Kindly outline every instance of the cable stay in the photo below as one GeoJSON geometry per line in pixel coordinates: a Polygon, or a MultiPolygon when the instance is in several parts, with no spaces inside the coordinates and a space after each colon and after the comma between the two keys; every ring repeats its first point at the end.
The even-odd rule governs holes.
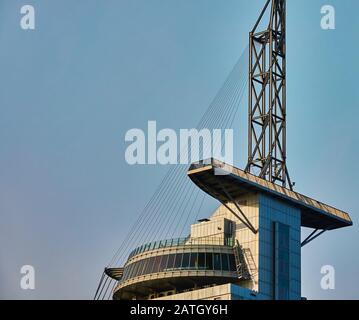
{"type": "MultiPolygon", "coordinates": [[[[192,183],[187,177],[188,165],[177,165],[170,168],[144,209],[140,214],[113,257],[103,271],[94,299],[99,300],[107,300],[112,298],[112,292],[123,275],[123,265],[133,249],[143,244],[158,240],[178,238],[188,236],[188,229],[191,224],[197,221],[202,208],[209,197],[192,183]]],[[[199,131],[203,129],[225,129],[232,128],[244,96],[247,92],[248,78],[246,72],[248,68],[248,46],[243,52],[228,77],[199,122],[196,128],[199,131]]],[[[223,155],[224,141],[223,135],[212,143],[214,151],[219,145],[223,155]]],[[[202,154],[208,154],[212,146],[204,146],[202,154]]],[[[242,220],[247,224],[247,218],[242,220]]]]}

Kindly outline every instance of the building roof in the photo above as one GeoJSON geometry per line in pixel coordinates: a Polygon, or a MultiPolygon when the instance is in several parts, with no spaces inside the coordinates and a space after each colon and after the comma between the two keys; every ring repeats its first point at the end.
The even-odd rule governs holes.
{"type": "Polygon", "coordinates": [[[228,198],[223,189],[234,199],[239,197],[248,193],[259,192],[272,196],[288,203],[300,209],[302,214],[301,220],[304,227],[322,230],[331,230],[350,226],[354,225],[348,213],[342,211],[313,199],[278,185],[265,180],[227,164],[214,159],[210,159],[191,165],[188,174],[190,178],[197,186],[210,195],[222,202],[228,202],[228,198]]]}

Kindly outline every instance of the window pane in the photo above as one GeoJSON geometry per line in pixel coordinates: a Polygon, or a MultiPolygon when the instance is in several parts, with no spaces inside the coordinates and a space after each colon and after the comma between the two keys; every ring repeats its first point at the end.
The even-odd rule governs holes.
{"type": "Polygon", "coordinates": [[[173,268],[174,262],[175,256],[176,255],[172,254],[170,256],[169,254],[167,268],[165,269],[172,270],[173,268]]]}
{"type": "Polygon", "coordinates": [[[221,257],[219,253],[214,253],[213,257],[214,259],[214,270],[222,270],[221,265],[221,257]]]}
{"type": "Polygon", "coordinates": [[[152,270],[153,266],[154,257],[149,258],[145,259],[147,260],[146,266],[145,266],[143,274],[146,275],[150,274],[152,270]]]}
{"type": "Polygon", "coordinates": [[[146,267],[147,259],[139,261],[139,267],[137,272],[138,274],[138,276],[140,276],[144,274],[144,267],[146,267]]]}
{"type": "Polygon", "coordinates": [[[148,264],[150,264],[148,269],[148,273],[146,274],[152,274],[154,272],[155,266],[155,261],[156,257],[151,257],[150,259],[150,263],[148,264]]]}
{"type": "Polygon", "coordinates": [[[124,271],[123,281],[124,280],[126,280],[130,278],[130,274],[132,267],[131,265],[130,265],[126,267],[124,271]]]}
{"type": "Polygon", "coordinates": [[[290,235],[290,231],[289,226],[276,222],[274,225],[274,229],[275,240],[274,238],[275,246],[275,268],[274,272],[275,278],[275,300],[285,300],[289,299],[290,278],[290,274],[289,272],[290,268],[289,249],[290,235]]]}
{"type": "Polygon", "coordinates": [[[132,263],[129,268],[130,268],[129,275],[128,273],[129,277],[129,278],[133,278],[135,274],[135,265],[137,264],[133,263],[132,263]]]}
{"type": "Polygon", "coordinates": [[[145,260],[146,262],[142,272],[142,275],[146,275],[149,274],[153,265],[153,260],[152,262],[151,258],[148,258],[145,260]]]}
{"type": "Polygon", "coordinates": [[[152,272],[153,273],[158,273],[159,271],[161,260],[162,256],[157,256],[155,257],[154,266],[152,272]]]}
{"type": "Polygon", "coordinates": [[[174,269],[177,270],[181,268],[182,260],[182,253],[177,253],[179,254],[176,254],[174,266],[174,269]]]}
{"type": "Polygon", "coordinates": [[[228,256],[227,254],[223,254],[221,255],[222,261],[222,270],[225,271],[229,271],[229,267],[228,256]]]}
{"type": "Polygon", "coordinates": [[[229,262],[230,270],[232,271],[236,271],[236,267],[235,258],[233,254],[230,254],[229,257],[229,262]]]}
{"type": "Polygon", "coordinates": [[[200,270],[204,270],[205,268],[205,253],[199,253],[198,256],[198,269],[200,270]]]}
{"type": "Polygon", "coordinates": [[[141,274],[143,267],[143,261],[139,261],[137,262],[136,277],[141,275],[141,274]]]}
{"type": "Polygon", "coordinates": [[[211,253],[207,253],[206,256],[206,270],[213,270],[213,257],[211,253]]]}
{"type": "Polygon", "coordinates": [[[189,253],[185,253],[183,256],[182,265],[182,269],[187,269],[189,268],[190,260],[190,255],[189,253]]]}
{"type": "Polygon", "coordinates": [[[195,269],[195,271],[198,267],[198,257],[196,252],[192,252],[191,254],[190,261],[190,267],[191,269],[195,269]]]}
{"type": "Polygon", "coordinates": [[[139,266],[138,262],[135,262],[133,268],[133,272],[132,277],[136,277],[137,275],[138,266],[139,266]]]}
{"type": "Polygon", "coordinates": [[[160,268],[159,272],[163,272],[166,268],[168,260],[168,255],[164,255],[162,258],[160,266],[160,268]]]}
{"type": "Polygon", "coordinates": [[[136,263],[132,263],[130,267],[131,268],[130,271],[130,276],[132,279],[135,275],[135,271],[136,263]]]}

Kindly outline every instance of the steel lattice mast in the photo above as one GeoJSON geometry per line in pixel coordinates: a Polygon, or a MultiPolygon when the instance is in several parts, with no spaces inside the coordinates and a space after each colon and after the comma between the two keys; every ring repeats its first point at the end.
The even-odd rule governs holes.
{"type": "Polygon", "coordinates": [[[249,36],[249,120],[248,127],[249,131],[248,148],[248,163],[245,171],[253,173],[268,181],[292,188],[286,163],[286,0],[267,0],[259,18],[249,36]],[[265,14],[270,11],[270,18],[269,23],[264,31],[258,31],[259,27],[263,22],[265,14]]]}

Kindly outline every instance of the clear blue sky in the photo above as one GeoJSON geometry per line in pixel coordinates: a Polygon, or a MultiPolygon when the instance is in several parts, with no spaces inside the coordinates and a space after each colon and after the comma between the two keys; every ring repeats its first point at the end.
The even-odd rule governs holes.
{"type": "MultiPolygon", "coordinates": [[[[161,128],[188,128],[196,124],[247,44],[248,33],[265,0],[52,0],[1,0],[0,5],[0,287],[0,298],[16,298],[85,299],[92,298],[101,271],[122,241],[127,230],[150,197],[168,168],[148,166],[129,168],[124,159],[124,135],[130,128],[145,127],[148,120],[156,120],[161,128]],[[36,30],[25,32],[20,27],[20,6],[33,3],[36,10],[36,30]],[[27,263],[36,267],[36,291],[20,290],[20,267],[27,263]]],[[[359,28],[359,2],[355,0],[288,0],[288,163],[292,176],[297,183],[296,190],[350,212],[355,224],[358,216],[358,144],[359,91],[357,85],[359,46],[356,35],[359,28]],[[336,8],[337,30],[324,32],[320,27],[320,6],[330,4],[336,8]]],[[[358,224],[353,228],[326,234],[303,250],[303,296],[314,299],[359,298],[358,224]],[[336,268],[336,290],[327,292],[320,289],[320,267],[328,263],[336,268]]],[[[246,108],[242,107],[236,127],[238,166],[243,167],[246,154],[246,108]]]]}

